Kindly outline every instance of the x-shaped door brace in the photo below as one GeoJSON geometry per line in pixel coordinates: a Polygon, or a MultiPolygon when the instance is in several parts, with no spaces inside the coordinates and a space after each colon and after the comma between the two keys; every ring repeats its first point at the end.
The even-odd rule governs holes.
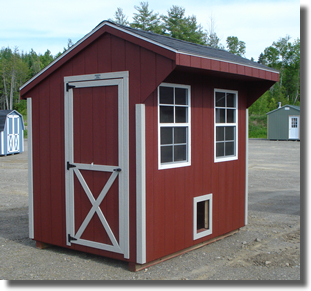
{"type": "Polygon", "coordinates": [[[18,138],[18,134],[9,134],[8,137],[8,152],[10,152],[17,151],[18,149],[18,143],[19,139],[18,138]]]}
{"type": "MultiPolygon", "coordinates": [[[[99,206],[105,197],[118,175],[120,171],[120,169],[105,170],[105,172],[112,172],[112,173],[107,182],[100,193],[97,199],[95,199],[85,180],[80,172],[78,164],[74,165],[78,166],[73,169],[78,179],[84,190],[92,205],[92,207],[83,222],[75,235],[75,240],[79,240],[84,231],[95,213],[96,212],[114,247],[116,248],[115,251],[122,252],[122,251],[108,223],[102,211],[99,206]]],[[[89,170],[91,169],[86,169],[89,170]]]]}

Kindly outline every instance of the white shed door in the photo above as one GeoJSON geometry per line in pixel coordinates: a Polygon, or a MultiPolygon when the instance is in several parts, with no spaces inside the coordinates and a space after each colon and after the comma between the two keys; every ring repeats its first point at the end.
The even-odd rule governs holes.
{"type": "Polygon", "coordinates": [[[19,130],[20,132],[19,125],[19,116],[15,115],[8,115],[7,118],[7,153],[14,153],[19,151],[19,130]]]}
{"type": "Polygon", "coordinates": [[[289,116],[289,139],[299,139],[299,116],[289,116]]]}
{"type": "Polygon", "coordinates": [[[67,245],[77,244],[107,251],[123,254],[125,258],[129,258],[129,203],[128,176],[129,172],[128,151],[128,97],[127,72],[119,73],[65,77],[65,122],[66,130],[65,134],[66,160],[66,209],[67,245]]]}

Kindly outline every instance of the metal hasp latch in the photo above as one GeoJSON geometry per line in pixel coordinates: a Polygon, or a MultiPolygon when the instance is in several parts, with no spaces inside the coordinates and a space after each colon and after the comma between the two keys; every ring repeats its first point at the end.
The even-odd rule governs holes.
{"type": "Polygon", "coordinates": [[[67,169],[68,171],[71,167],[72,168],[76,167],[76,165],[70,164],[68,160],[67,163],[67,169]]]}
{"type": "Polygon", "coordinates": [[[77,239],[73,237],[69,234],[68,235],[68,242],[74,241],[78,240],[77,239]]]}
{"type": "Polygon", "coordinates": [[[70,83],[66,83],[66,89],[67,93],[70,89],[72,89],[76,87],[73,85],[68,84],[70,83]]]}
{"type": "Polygon", "coordinates": [[[121,168],[117,168],[112,171],[121,172],[121,168]]]}

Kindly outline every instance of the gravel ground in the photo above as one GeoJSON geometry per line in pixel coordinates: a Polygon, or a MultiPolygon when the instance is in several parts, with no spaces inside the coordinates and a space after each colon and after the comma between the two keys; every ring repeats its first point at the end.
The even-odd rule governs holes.
{"type": "MultiPolygon", "coordinates": [[[[53,246],[43,250],[37,249],[34,242],[28,238],[27,152],[27,143],[25,153],[0,158],[0,279],[5,280],[292,280],[285,285],[302,283],[300,272],[300,142],[289,142],[258,140],[249,140],[249,202],[248,225],[242,228],[234,235],[135,273],[129,271],[126,263],[111,259],[53,246]]],[[[14,281],[10,281],[8,286],[14,286],[14,281]]]]}

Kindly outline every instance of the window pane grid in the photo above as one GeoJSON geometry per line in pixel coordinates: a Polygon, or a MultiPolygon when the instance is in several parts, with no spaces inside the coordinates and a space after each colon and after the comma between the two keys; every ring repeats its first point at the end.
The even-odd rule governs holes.
{"type": "Polygon", "coordinates": [[[237,127],[237,94],[234,92],[230,92],[223,90],[225,91],[215,91],[215,154],[216,158],[236,157],[236,151],[237,135],[236,131],[237,127]]]}
{"type": "Polygon", "coordinates": [[[159,87],[159,126],[160,160],[161,164],[170,164],[184,162],[189,162],[188,152],[189,150],[189,119],[189,100],[189,89],[176,86],[164,85],[159,87]]]}

